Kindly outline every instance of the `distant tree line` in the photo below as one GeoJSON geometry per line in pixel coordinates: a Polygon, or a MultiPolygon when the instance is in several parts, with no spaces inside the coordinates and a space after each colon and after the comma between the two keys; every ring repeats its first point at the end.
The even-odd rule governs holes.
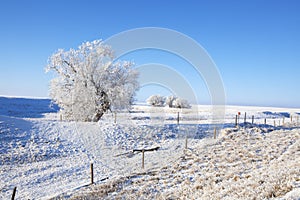
{"type": "Polygon", "coordinates": [[[160,107],[167,106],[171,108],[189,108],[191,107],[189,103],[186,99],[184,99],[174,96],[170,95],[172,96],[165,97],[160,95],[152,95],[147,99],[147,103],[152,106],[160,107]]]}

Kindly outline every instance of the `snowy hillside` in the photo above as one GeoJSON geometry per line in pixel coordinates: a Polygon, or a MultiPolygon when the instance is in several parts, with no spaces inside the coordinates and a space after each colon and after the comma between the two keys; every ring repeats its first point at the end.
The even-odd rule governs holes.
{"type": "Polygon", "coordinates": [[[296,199],[300,198],[300,140],[299,119],[300,109],[251,107],[227,106],[226,111],[224,129],[216,130],[217,138],[213,139],[214,131],[210,125],[211,110],[210,106],[193,106],[192,109],[155,108],[144,105],[135,105],[131,111],[118,113],[116,117],[110,113],[106,114],[98,123],[91,122],[85,123],[60,120],[57,107],[49,107],[50,100],[42,99],[10,98],[0,97],[0,104],[0,199],[10,199],[14,188],[17,187],[16,199],[28,199],[91,198],[96,195],[95,199],[103,198],[110,199],[114,198],[171,199],[251,199],[255,198],[296,199]],[[135,150],[157,148],[157,151],[145,152],[145,166],[142,170],[142,153],[132,151],[135,150]],[[90,186],[90,166],[92,162],[94,167],[94,185],[90,186]],[[240,112],[239,127],[235,129],[235,116],[240,112]],[[244,112],[247,112],[247,123],[244,123],[244,112]],[[180,115],[179,125],[177,125],[178,111],[180,115]],[[255,118],[252,125],[252,114],[255,118]]]}
{"type": "Polygon", "coordinates": [[[194,145],[183,153],[179,159],[157,170],[152,170],[133,176],[123,177],[85,189],[73,196],[73,199],[83,198],[94,199],[95,196],[107,199],[150,199],[268,199],[272,198],[279,199],[300,199],[300,152],[299,145],[300,137],[299,130],[285,131],[280,130],[262,134],[261,129],[255,128],[249,128],[245,130],[231,129],[227,129],[221,137],[217,140],[204,140],[194,145]]]}
{"type": "Polygon", "coordinates": [[[59,108],[55,105],[51,104],[51,100],[47,99],[20,98],[6,97],[1,97],[0,95],[0,113],[1,115],[17,117],[26,118],[38,118],[42,117],[44,113],[46,113],[57,112],[59,108]]]}

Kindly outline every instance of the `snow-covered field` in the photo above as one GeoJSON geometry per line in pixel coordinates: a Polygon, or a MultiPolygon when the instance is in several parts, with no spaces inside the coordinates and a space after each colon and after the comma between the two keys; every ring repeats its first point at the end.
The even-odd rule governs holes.
{"type": "Polygon", "coordinates": [[[155,108],[144,105],[135,105],[131,112],[118,113],[114,124],[115,116],[108,112],[99,123],[88,123],[61,121],[56,107],[49,108],[50,100],[8,98],[0,97],[0,199],[10,199],[14,188],[17,187],[16,199],[58,199],[62,198],[81,199],[119,199],[244,199],[266,199],[274,197],[276,199],[300,199],[300,128],[300,109],[234,106],[227,106],[224,126],[222,130],[216,130],[217,138],[213,139],[214,131],[211,125],[211,107],[200,105],[184,110],[165,108],[155,108]],[[157,151],[145,152],[145,166],[142,170],[142,153],[132,152],[133,149],[148,149],[158,147],[157,151]],[[94,167],[94,185],[90,186],[90,162],[94,167]],[[238,112],[242,112],[239,121],[240,126],[235,129],[235,117],[238,112]],[[180,111],[180,122],[177,126],[177,115],[180,111]],[[244,123],[244,115],[247,111],[247,123],[244,123]],[[252,125],[252,114],[255,118],[252,125]],[[266,118],[267,125],[263,125],[266,118]]]}

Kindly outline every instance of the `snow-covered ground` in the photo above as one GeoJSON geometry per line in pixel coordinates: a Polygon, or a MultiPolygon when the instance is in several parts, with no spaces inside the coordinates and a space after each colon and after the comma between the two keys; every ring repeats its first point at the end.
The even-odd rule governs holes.
{"type": "Polygon", "coordinates": [[[117,198],[147,199],[151,198],[164,199],[174,199],[178,198],[193,199],[259,199],[275,197],[279,199],[300,199],[300,130],[296,127],[300,126],[300,109],[234,106],[226,106],[225,123],[222,130],[216,130],[217,138],[213,140],[214,130],[211,121],[211,107],[203,105],[181,110],[166,108],[155,108],[144,105],[135,105],[132,111],[117,114],[115,123],[115,115],[107,113],[99,123],[88,123],[61,121],[56,106],[49,108],[50,100],[8,98],[0,97],[0,199],[10,199],[14,187],[17,187],[16,199],[89,198],[95,196],[108,199],[117,198]],[[148,149],[158,147],[157,151],[145,152],[145,166],[142,170],[142,153],[132,152],[133,149],[148,149]],[[90,187],[90,163],[93,163],[95,184],[90,187]],[[239,120],[240,126],[235,129],[235,117],[239,111],[241,113],[239,120]],[[244,123],[244,112],[248,113],[246,123],[244,123]],[[177,117],[179,111],[180,121],[177,126],[177,117]],[[252,114],[254,118],[254,124],[252,124],[252,114]],[[188,148],[186,150],[186,136],[188,148]]]}

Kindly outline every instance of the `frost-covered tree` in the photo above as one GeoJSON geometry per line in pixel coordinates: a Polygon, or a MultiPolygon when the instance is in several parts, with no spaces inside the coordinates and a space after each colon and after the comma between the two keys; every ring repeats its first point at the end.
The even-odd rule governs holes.
{"type": "Polygon", "coordinates": [[[166,99],[165,104],[171,108],[172,106],[173,108],[173,104],[174,102],[177,98],[177,97],[170,95],[172,96],[168,96],[166,99]]]}
{"type": "Polygon", "coordinates": [[[159,107],[164,106],[165,102],[165,97],[158,95],[154,95],[150,96],[147,100],[147,103],[153,106],[157,106],[159,107]]]}
{"type": "Polygon", "coordinates": [[[186,99],[179,98],[171,95],[170,97],[169,95],[166,99],[166,105],[167,105],[171,108],[189,108],[191,107],[189,103],[186,99]]]}
{"type": "Polygon", "coordinates": [[[58,75],[50,82],[50,95],[54,102],[58,104],[66,118],[79,121],[98,121],[107,110],[115,110],[129,108],[133,100],[135,93],[139,86],[137,80],[138,76],[138,72],[132,68],[133,63],[125,61],[114,61],[113,51],[110,46],[105,45],[101,40],[96,40],[92,42],[86,42],[80,45],[78,49],[71,49],[67,51],[60,49],[49,58],[46,71],[53,71],[58,75]]]}
{"type": "Polygon", "coordinates": [[[191,107],[189,103],[186,99],[178,98],[176,98],[173,102],[172,107],[177,108],[189,108],[191,107]]]}

